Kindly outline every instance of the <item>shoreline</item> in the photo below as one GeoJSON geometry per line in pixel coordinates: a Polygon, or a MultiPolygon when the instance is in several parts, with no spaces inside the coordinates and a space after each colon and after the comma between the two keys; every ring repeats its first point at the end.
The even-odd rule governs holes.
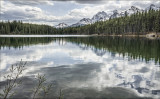
{"type": "Polygon", "coordinates": [[[155,39],[160,38],[160,33],[147,33],[149,34],[139,35],[130,34],[122,35],[112,35],[98,34],[93,34],[93,36],[105,36],[118,37],[143,37],[151,39],[155,39]]]}
{"type": "Polygon", "coordinates": [[[89,35],[0,35],[0,37],[87,37],[91,35],[89,35]]]}
{"type": "Polygon", "coordinates": [[[76,35],[78,34],[72,34],[68,35],[70,34],[57,35],[59,34],[55,35],[33,35],[35,34],[28,35],[24,35],[26,34],[22,35],[16,34],[12,35],[8,34],[9,35],[4,34],[0,35],[0,37],[83,37],[98,36],[104,36],[119,37],[143,37],[151,39],[155,39],[160,38],[160,33],[147,33],[149,34],[139,35],[130,34],[120,35],[122,34],[118,35],[113,35],[99,34],[94,34],[88,35],[82,34],[76,35]]]}

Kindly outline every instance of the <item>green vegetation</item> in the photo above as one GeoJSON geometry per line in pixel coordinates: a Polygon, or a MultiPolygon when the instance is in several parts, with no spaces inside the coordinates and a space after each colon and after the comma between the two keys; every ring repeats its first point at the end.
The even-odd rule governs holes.
{"type": "Polygon", "coordinates": [[[11,22],[7,21],[9,22],[0,22],[0,34],[26,34],[28,35],[35,34],[39,35],[37,34],[54,34],[56,31],[56,29],[50,26],[46,25],[28,24],[30,23],[22,23],[22,21],[15,21],[11,22]]]}
{"type": "Polygon", "coordinates": [[[33,93],[33,99],[35,99],[37,95],[38,94],[39,94],[41,89],[42,89],[44,94],[43,99],[47,98],[46,97],[46,95],[48,95],[52,87],[52,84],[47,85],[49,86],[44,86],[44,84],[46,81],[45,75],[40,75],[38,74],[36,78],[38,81],[38,83],[36,87],[34,88],[33,93]]]}
{"type": "Polygon", "coordinates": [[[9,74],[3,77],[8,80],[6,80],[6,85],[5,86],[2,94],[0,94],[0,96],[4,98],[5,99],[10,98],[17,92],[12,92],[13,89],[21,84],[22,82],[23,81],[17,79],[20,78],[22,74],[23,70],[24,72],[24,67],[26,63],[27,62],[23,63],[22,64],[22,60],[18,65],[19,66],[13,67],[13,65],[12,65],[10,70],[10,74],[9,74]]]}
{"type": "Polygon", "coordinates": [[[39,25],[26,23],[22,23],[22,21],[4,22],[0,22],[0,34],[28,34],[26,35],[33,34],[96,34],[115,35],[121,35],[130,34],[139,35],[146,34],[152,32],[156,32],[156,33],[160,32],[160,10],[154,11],[156,10],[149,10],[147,13],[147,11],[140,13],[139,12],[131,15],[132,16],[126,16],[108,20],[103,22],[104,21],[94,23],[94,24],[76,27],[61,28],[57,29],[53,27],[46,25],[39,25]]]}
{"type": "MultiPolygon", "coordinates": [[[[6,83],[4,89],[3,88],[3,93],[0,93],[0,98],[6,99],[11,98],[16,94],[15,90],[14,89],[20,85],[20,83],[21,85],[23,81],[19,79],[22,77],[22,74],[25,69],[26,68],[24,68],[27,62],[23,63],[22,60],[21,60],[19,64],[14,67],[12,64],[11,68],[9,74],[8,74],[5,76],[3,77],[6,79],[6,83]]],[[[45,99],[48,94],[50,93],[52,86],[52,84],[44,85],[46,82],[46,80],[45,75],[39,75],[39,73],[36,77],[36,78],[38,82],[36,86],[33,90],[33,95],[32,99],[35,99],[37,95],[41,92],[42,89],[43,92],[43,99],[45,99]]]]}

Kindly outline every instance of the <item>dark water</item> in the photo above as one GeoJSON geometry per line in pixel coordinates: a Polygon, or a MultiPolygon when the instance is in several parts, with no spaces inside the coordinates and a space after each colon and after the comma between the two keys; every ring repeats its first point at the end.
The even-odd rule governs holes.
{"type": "MultiPolygon", "coordinates": [[[[160,98],[160,40],[150,40],[146,38],[133,38],[111,37],[64,37],[66,38],[58,37],[41,37],[37,38],[31,37],[30,38],[26,37],[0,37],[0,69],[1,75],[0,90],[2,91],[3,87],[5,84],[5,79],[3,79],[3,75],[5,75],[12,64],[19,63],[20,60],[27,61],[26,68],[21,79],[24,81],[21,87],[15,88],[17,94],[12,97],[16,98],[18,97],[25,98],[29,98],[33,95],[29,90],[35,86],[36,82],[34,78],[37,73],[45,74],[47,79],[47,83],[53,83],[53,87],[51,92],[48,96],[48,98],[55,98],[59,96],[59,90],[62,89],[63,97],[68,99],[77,98],[132,98],[145,97],[160,98]]],[[[42,94],[37,96],[37,97],[41,97],[42,94]]]]}

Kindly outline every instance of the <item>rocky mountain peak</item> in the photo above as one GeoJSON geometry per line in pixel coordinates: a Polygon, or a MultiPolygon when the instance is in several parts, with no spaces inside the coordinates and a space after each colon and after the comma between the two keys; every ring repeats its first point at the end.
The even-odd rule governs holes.
{"type": "Polygon", "coordinates": [[[81,22],[89,22],[90,24],[91,20],[92,19],[86,18],[84,18],[79,21],[81,22]]]}
{"type": "Polygon", "coordinates": [[[58,28],[64,28],[69,26],[65,23],[63,22],[61,23],[60,23],[54,27],[58,28]]]}
{"type": "Polygon", "coordinates": [[[145,9],[147,10],[151,10],[149,9],[153,10],[157,10],[160,9],[160,7],[155,6],[157,5],[151,4],[150,6],[145,9]]]}
{"type": "Polygon", "coordinates": [[[135,12],[139,11],[140,9],[134,6],[130,6],[132,7],[128,10],[131,10],[135,12]]]}
{"type": "Polygon", "coordinates": [[[113,10],[113,14],[118,14],[118,10],[113,10]]]}
{"type": "Polygon", "coordinates": [[[153,4],[151,4],[150,7],[155,7],[155,5],[153,4]]]}
{"type": "Polygon", "coordinates": [[[99,12],[92,17],[92,23],[99,21],[104,21],[109,18],[108,17],[108,16],[106,12],[102,11],[100,12],[99,12]]]}
{"type": "Polygon", "coordinates": [[[113,10],[113,13],[110,17],[110,19],[116,18],[121,16],[118,11],[119,10],[113,10]]]}

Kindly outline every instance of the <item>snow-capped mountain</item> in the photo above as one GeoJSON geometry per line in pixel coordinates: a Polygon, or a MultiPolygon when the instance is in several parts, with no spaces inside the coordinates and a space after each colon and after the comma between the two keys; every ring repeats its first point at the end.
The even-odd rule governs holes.
{"type": "Polygon", "coordinates": [[[151,4],[150,6],[145,9],[146,10],[151,10],[149,9],[158,10],[160,9],[160,7],[155,6],[157,5],[151,4]]]}
{"type": "Polygon", "coordinates": [[[60,23],[54,27],[59,28],[65,28],[69,26],[65,23],[60,23]]]}
{"type": "Polygon", "coordinates": [[[119,14],[120,17],[125,16],[125,15],[127,12],[128,11],[123,11],[120,13],[119,14]]]}
{"type": "Polygon", "coordinates": [[[94,23],[100,21],[104,21],[108,19],[109,19],[109,17],[106,12],[102,11],[103,12],[99,12],[92,17],[92,23],[94,23]]]}
{"type": "Polygon", "coordinates": [[[135,12],[133,13],[141,12],[142,10],[134,6],[130,6],[132,7],[128,10],[135,12]]]}
{"type": "Polygon", "coordinates": [[[128,16],[129,15],[139,12],[141,12],[145,11],[134,6],[130,6],[132,7],[128,10],[127,11],[128,16]]]}
{"type": "Polygon", "coordinates": [[[160,8],[153,4],[152,4],[144,10],[136,7],[134,6],[130,6],[132,7],[128,9],[120,12],[121,11],[115,10],[113,10],[113,14],[109,15],[104,11],[99,12],[92,17],[91,19],[89,18],[84,18],[82,19],[78,22],[69,26],[68,25],[64,23],[60,23],[54,27],[58,28],[73,27],[82,26],[95,23],[95,22],[104,21],[108,20],[109,18],[111,19],[125,16],[126,15],[130,16],[131,15],[138,12],[142,12],[146,10],[147,10],[147,11],[151,9],[155,10],[159,10],[160,8]]]}
{"type": "Polygon", "coordinates": [[[84,18],[80,20],[80,21],[76,23],[71,25],[71,27],[82,26],[94,23],[100,21],[104,21],[108,19],[109,19],[109,17],[106,12],[102,11],[103,12],[99,12],[92,17],[92,19],[88,18],[84,18]]]}
{"type": "Polygon", "coordinates": [[[111,19],[121,17],[126,15],[130,15],[138,12],[142,12],[143,10],[138,8],[134,6],[131,6],[131,8],[127,10],[120,12],[117,11],[119,10],[114,10],[112,15],[110,17],[111,19]]]}
{"type": "Polygon", "coordinates": [[[121,16],[117,10],[114,10],[112,16],[111,14],[110,19],[117,18],[121,16]]]}
{"type": "Polygon", "coordinates": [[[92,20],[88,18],[84,18],[82,19],[78,22],[72,25],[71,26],[71,27],[82,26],[90,24],[92,24],[92,20]]]}

